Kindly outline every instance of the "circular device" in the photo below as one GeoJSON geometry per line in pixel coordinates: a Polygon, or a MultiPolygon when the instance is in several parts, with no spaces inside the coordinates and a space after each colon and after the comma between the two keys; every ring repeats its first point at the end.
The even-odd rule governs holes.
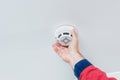
{"type": "Polygon", "coordinates": [[[72,39],[71,29],[72,31],[73,27],[71,26],[60,26],[55,32],[55,38],[57,42],[64,46],[69,46],[70,43],[72,39]]]}

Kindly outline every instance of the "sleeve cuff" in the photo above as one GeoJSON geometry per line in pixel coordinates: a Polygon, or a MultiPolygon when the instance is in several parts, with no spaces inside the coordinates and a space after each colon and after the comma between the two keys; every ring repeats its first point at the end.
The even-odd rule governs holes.
{"type": "Polygon", "coordinates": [[[75,64],[74,69],[74,74],[78,79],[80,75],[83,70],[89,66],[92,65],[88,60],[84,59],[82,60],[81,60],[77,63],[75,64]]]}

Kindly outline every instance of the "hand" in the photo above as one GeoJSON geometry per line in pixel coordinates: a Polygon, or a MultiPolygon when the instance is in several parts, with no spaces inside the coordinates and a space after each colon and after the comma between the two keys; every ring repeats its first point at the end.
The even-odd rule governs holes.
{"type": "Polygon", "coordinates": [[[73,37],[70,45],[66,47],[67,46],[63,46],[59,43],[54,43],[53,46],[54,51],[66,62],[69,63],[73,68],[75,64],[79,61],[85,58],[80,54],[80,53],[78,45],[78,37],[76,32],[74,28],[71,32],[72,33],[72,37],[73,37]]]}

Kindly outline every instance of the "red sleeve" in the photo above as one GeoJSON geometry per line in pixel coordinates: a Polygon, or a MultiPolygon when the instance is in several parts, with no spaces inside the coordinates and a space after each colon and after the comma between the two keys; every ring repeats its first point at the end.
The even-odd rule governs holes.
{"type": "Polygon", "coordinates": [[[102,71],[92,65],[89,66],[82,71],[79,77],[79,80],[117,80],[117,79],[110,77],[112,78],[108,78],[106,74],[102,71]]]}

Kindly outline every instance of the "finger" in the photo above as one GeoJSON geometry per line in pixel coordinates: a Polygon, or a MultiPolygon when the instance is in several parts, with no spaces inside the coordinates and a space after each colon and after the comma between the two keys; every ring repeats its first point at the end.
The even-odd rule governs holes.
{"type": "Polygon", "coordinates": [[[72,35],[72,41],[70,46],[69,47],[70,51],[72,49],[74,51],[78,51],[79,50],[78,47],[78,36],[76,31],[75,28],[71,31],[72,35]]]}
{"type": "Polygon", "coordinates": [[[68,46],[64,46],[57,42],[53,44],[57,45],[56,46],[63,48],[68,48],[68,46]]]}
{"type": "Polygon", "coordinates": [[[52,45],[55,52],[59,55],[60,55],[62,50],[61,49],[60,45],[56,43],[55,43],[52,45]]]}
{"type": "Polygon", "coordinates": [[[55,45],[59,47],[62,46],[60,43],[56,42],[55,45]]]}
{"type": "Polygon", "coordinates": [[[78,36],[76,31],[75,28],[72,30],[72,43],[71,44],[75,47],[79,46],[78,45],[78,36]]]}
{"type": "Polygon", "coordinates": [[[63,46],[59,43],[57,42],[53,44],[54,51],[57,53],[62,55],[63,53],[67,52],[68,48],[68,46],[63,46]]]}
{"type": "Polygon", "coordinates": [[[76,28],[72,29],[71,33],[72,33],[73,40],[77,41],[78,40],[78,36],[76,30],[74,29],[76,28]]]}
{"type": "Polygon", "coordinates": [[[57,51],[55,52],[61,57],[62,57],[63,51],[64,50],[60,47],[56,46],[57,51]]]}
{"type": "Polygon", "coordinates": [[[52,45],[52,46],[55,52],[57,53],[59,49],[57,47],[55,43],[52,45]]]}

